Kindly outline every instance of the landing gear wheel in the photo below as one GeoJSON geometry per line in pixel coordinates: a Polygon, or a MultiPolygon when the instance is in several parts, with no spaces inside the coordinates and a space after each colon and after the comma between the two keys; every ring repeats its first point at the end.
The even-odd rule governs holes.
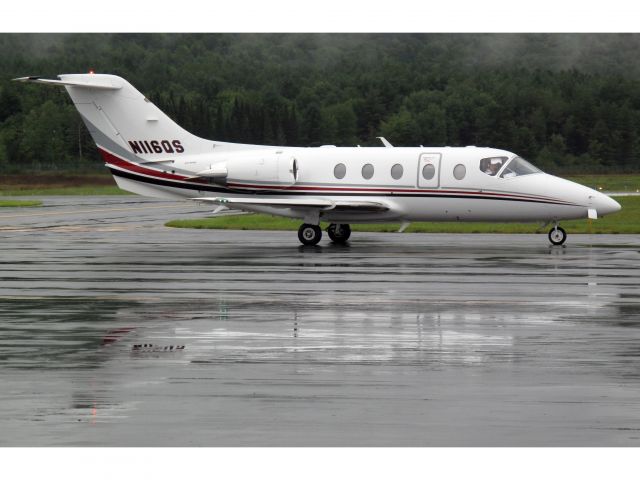
{"type": "Polygon", "coordinates": [[[549,231],[548,237],[550,241],[553,245],[562,245],[566,240],[567,236],[566,232],[562,227],[556,226],[549,231]]]}
{"type": "Polygon", "coordinates": [[[330,224],[327,230],[329,236],[331,240],[335,243],[342,244],[346,243],[349,238],[351,234],[351,230],[349,224],[330,224]]]}
{"type": "Polygon", "coordinates": [[[301,243],[305,245],[314,245],[318,244],[321,239],[322,235],[322,231],[318,225],[304,224],[299,227],[298,233],[298,237],[301,243]]]}

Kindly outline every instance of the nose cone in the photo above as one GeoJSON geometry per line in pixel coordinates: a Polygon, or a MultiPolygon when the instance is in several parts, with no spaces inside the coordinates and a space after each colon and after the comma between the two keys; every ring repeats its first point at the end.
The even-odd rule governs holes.
{"type": "Polygon", "coordinates": [[[621,205],[616,201],[610,197],[599,192],[595,192],[598,194],[593,199],[593,205],[597,212],[599,216],[603,216],[617,212],[621,210],[621,205]]]}

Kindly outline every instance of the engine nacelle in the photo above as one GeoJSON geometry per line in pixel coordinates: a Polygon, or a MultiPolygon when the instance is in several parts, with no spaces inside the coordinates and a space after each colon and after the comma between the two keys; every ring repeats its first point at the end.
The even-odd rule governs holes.
{"type": "Polygon", "coordinates": [[[272,155],[234,158],[226,161],[225,164],[227,171],[227,182],[260,182],[277,183],[291,185],[295,184],[298,178],[298,161],[293,157],[274,154],[272,155]]]}

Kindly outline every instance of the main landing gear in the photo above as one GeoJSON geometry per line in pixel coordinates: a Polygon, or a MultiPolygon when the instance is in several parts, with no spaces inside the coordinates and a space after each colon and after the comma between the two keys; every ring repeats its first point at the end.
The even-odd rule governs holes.
{"type": "Polygon", "coordinates": [[[548,237],[550,241],[553,245],[563,245],[566,240],[567,236],[566,231],[562,228],[555,224],[554,228],[549,231],[548,237]]]}
{"type": "Polygon", "coordinates": [[[327,230],[328,235],[333,242],[339,244],[345,244],[349,238],[351,234],[351,230],[349,224],[330,224],[327,230]]]}
{"type": "Polygon", "coordinates": [[[322,237],[322,231],[318,225],[306,224],[302,224],[298,231],[298,237],[301,243],[305,245],[314,245],[318,244],[322,237]]]}
{"type": "MultiPolygon", "coordinates": [[[[322,231],[318,225],[308,224],[302,224],[298,231],[298,237],[301,243],[305,245],[317,245],[322,237],[322,231]]],[[[345,244],[351,235],[351,230],[349,224],[330,224],[327,230],[329,237],[334,243],[341,244],[345,244]]]]}

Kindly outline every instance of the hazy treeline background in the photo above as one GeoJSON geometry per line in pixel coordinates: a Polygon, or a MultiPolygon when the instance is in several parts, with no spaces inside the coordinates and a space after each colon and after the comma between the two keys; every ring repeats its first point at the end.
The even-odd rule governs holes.
{"type": "Polygon", "coordinates": [[[640,34],[0,34],[0,166],[4,172],[100,167],[101,163],[88,134],[63,89],[12,83],[11,78],[29,75],[52,76],[93,70],[124,76],[178,123],[199,136],[224,141],[295,146],[340,145],[379,145],[375,137],[383,135],[396,146],[456,146],[473,145],[498,147],[517,152],[551,173],[640,172],[640,34]]]}

